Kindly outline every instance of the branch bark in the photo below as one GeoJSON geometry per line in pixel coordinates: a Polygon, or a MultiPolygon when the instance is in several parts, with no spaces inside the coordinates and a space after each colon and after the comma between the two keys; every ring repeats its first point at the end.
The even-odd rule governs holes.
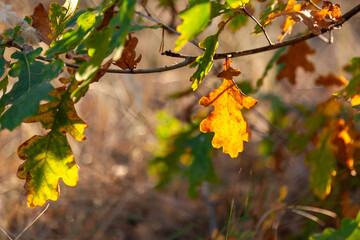
{"type": "MultiPolygon", "coordinates": [[[[247,50],[241,51],[222,53],[218,53],[214,55],[213,59],[215,60],[219,59],[232,58],[255,54],[272,50],[295,44],[319,36],[311,33],[298,37],[282,42],[271,45],[266,46],[247,50]]],[[[321,31],[322,34],[330,31],[334,29],[334,28],[338,28],[352,17],[357,14],[360,10],[360,3],[358,5],[343,15],[341,21],[335,23],[327,28],[323,28],[321,31]]],[[[198,56],[191,56],[174,53],[170,51],[165,51],[165,55],[172,57],[183,58],[189,58],[196,59],[198,56]]]]}
{"type": "MultiPolygon", "coordinates": [[[[311,33],[298,37],[282,42],[257,48],[241,51],[222,53],[218,53],[214,55],[213,59],[215,60],[228,58],[232,58],[255,54],[277,49],[287,46],[295,44],[319,36],[311,33]]],[[[110,73],[127,74],[144,74],[160,72],[168,71],[184,67],[186,66],[196,59],[198,56],[183,55],[170,51],[166,51],[161,55],[177,58],[182,58],[186,60],[170,66],[166,66],[158,68],[144,69],[127,70],[117,69],[109,69],[106,71],[110,73]]],[[[360,10],[360,4],[359,4],[343,15],[341,21],[335,23],[327,28],[322,29],[321,34],[331,31],[335,28],[339,28],[347,21],[357,14],[360,10]]],[[[17,48],[22,51],[25,49],[12,41],[10,41],[5,45],[17,48]]],[[[64,62],[66,66],[79,69],[80,65],[68,63],[64,62]]],[[[53,60],[49,60],[42,56],[36,58],[43,61],[51,62],[53,60]]]]}

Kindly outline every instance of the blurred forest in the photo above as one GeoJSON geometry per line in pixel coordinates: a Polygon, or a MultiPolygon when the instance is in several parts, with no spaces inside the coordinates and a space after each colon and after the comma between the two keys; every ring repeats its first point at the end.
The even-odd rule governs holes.
{"type": "MultiPolygon", "coordinates": [[[[209,112],[198,104],[200,99],[221,84],[217,76],[223,69],[223,60],[214,61],[214,67],[196,92],[190,92],[190,76],[195,70],[187,67],[162,73],[128,75],[107,73],[99,82],[91,85],[88,93],[76,106],[79,116],[90,126],[85,130],[86,142],[77,142],[69,138],[79,169],[79,181],[77,187],[68,187],[61,182],[61,194],[58,201],[52,202],[47,210],[23,235],[20,239],[144,239],[148,240],[167,239],[225,239],[229,220],[229,239],[247,239],[247,234],[258,229],[259,235],[253,239],[307,239],[310,233],[319,232],[326,227],[338,227],[341,217],[355,217],[360,205],[360,188],[347,190],[342,196],[343,201],[331,197],[325,202],[316,197],[311,191],[309,185],[309,167],[305,162],[305,154],[296,155],[285,148],[286,136],[282,129],[272,128],[272,120],[278,113],[281,121],[296,121],[290,117],[280,114],[278,110],[283,106],[303,106],[309,109],[326,100],[342,87],[323,88],[315,85],[314,81],[321,75],[332,73],[349,79],[350,75],[343,70],[351,58],[360,56],[360,14],[343,24],[342,29],[333,31],[334,43],[329,45],[319,38],[310,39],[306,43],[317,52],[307,57],[315,66],[315,72],[307,72],[299,67],[296,72],[296,84],[292,85],[286,80],[276,82],[276,68],[270,70],[258,92],[253,96],[260,103],[244,115],[252,130],[252,139],[244,145],[244,150],[236,159],[232,159],[220,149],[215,150],[212,159],[218,180],[217,184],[203,183],[197,190],[200,196],[194,200],[188,196],[188,183],[186,177],[175,175],[171,182],[156,190],[157,180],[148,165],[159,150],[159,146],[169,144],[159,139],[159,126],[171,132],[174,125],[178,127],[194,118],[201,119],[209,112]],[[288,209],[269,213],[271,209],[280,208],[286,204],[310,206],[337,212],[338,218],[319,215],[322,225],[288,209]],[[264,147],[265,138],[281,150],[281,156],[270,156],[264,147]]],[[[22,161],[17,154],[16,148],[30,137],[44,132],[40,124],[24,124],[12,132],[3,129],[0,134],[0,226],[16,236],[46,207],[31,209],[26,206],[26,198],[22,195],[24,182],[17,178],[16,173],[22,161]]],[[[140,40],[135,51],[143,56],[137,69],[160,67],[176,63],[177,59],[161,55],[159,49],[163,41],[165,50],[173,50],[177,36],[166,31],[164,37],[161,28],[140,31],[132,34],[140,40]]],[[[255,23],[250,21],[236,33],[228,28],[220,35],[218,52],[237,51],[268,45],[265,36],[252,34],[255,23]]],[[[249,81],[254,88],[263,74],[266,66],[277,50],[232,59],[232,67],[241,70],[240,76],[234,78],[236,82],[249,81]]],[[[147,0],[146,10],[156,19],[175,28],[182,22],[173,14],[186,8],[186,1],[177,1],[174,8],[160,6],[161,1],[147,0]]],[[[47,10],[51,0],[0,0],[11,5],[20,17],[30,16],[38,3],[42,3],[47,10]]],[[[280,33],[282,20],[277,20],[266,30],[274,41],[280,33]]],[[[218,22],[214,21],[211,26],[195,39],[199,42],[216,31],[218,22]]],[[[79,10],[100,5],[100,0],[80,0],[79,10]]],[[[198,55],[202,52],[189,43],[179,53],[198,55]]],[[[360,2],[356,1],[340,1],[343,14],[360,2]]],[[[266,5],[261,1],[252,1],[255,11],[254,16],[258,17],[266,5]]],[[[307,28],[301,24],[296,24],[293,35],[304,32],[307,28]]],[[[146,12],[139,2],[136,6],[137,11],[146,12]]],[[[0,22],[1,33],[8,27],[0,22]]],[[[146,19],[142,19],[143,23],[153,24],[146,19]]],[[[8,239],[1,232],[0,239],[8,239]]],[[[354,176],[355,181],[359,182],[359,176],[354,176]]],[[[5,56],[10,59],[10,50],[5,56]]],[[[355,162],[360,158],[357,152],[355,162]]]]}

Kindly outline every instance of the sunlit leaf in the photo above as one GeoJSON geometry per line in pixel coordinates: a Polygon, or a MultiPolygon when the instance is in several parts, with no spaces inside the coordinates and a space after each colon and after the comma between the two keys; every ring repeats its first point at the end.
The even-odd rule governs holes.
{"type": "MultiPolygon", "coordinates": [[[[266,9],[261,13],[259,20],[261,25],[265,27],[266,26],[270,24],[272,23],[269,21],[266,22],[267,19],[270,14],[275,12],[284,10],[286,6],[286,5],[283,0],[272,0],[266,5],[266,9]]],[[[260,34],[262,33],[262,29],[257,25],[255,25],[254,30],[254,34],[260,34]]]]}
{"type": "Polygon", "coordinates": [[[26,179],[25,192],[28,198],[28,206],[32,208],[38,206],[44,205],[48,199],[55,201],[57,200],[59,195],[58,188],[58,181],[61,177],[65,184],[72,186],[76,186],[78,179],[78,168],[73,158],[72,152],[65,135],[57,131],[53,131],[45,136],[35,136],[22,144],[18,150],[19,158],[26,160],[18,169],[18,177],[22,179],[26,179]]]}
{"type": "Polygon", "coordinates": [[[263,25],[265,25],[280,16],[288,16],[285,22],[282,26],[283,32],[279,39],[281,39],[286,32],[291,33],[293,25],[298,22],[303,22],[310,30],[313,34],[317,35],[321,34],[321,29],[326,28],[332,24],[341,17],[340,10],[339,12],[340,5],[334,5],[329,2],[323,5],[325,7],[321,10],[313,10],[310,4],[306,4],[304,5],[296,3],[296,0],[289,0],[287,5],[284,11],[277,11],[279,12],[269,14],[268,18],[263,25]]]}
{"type": "Polygon", "coordinates": [[[213,147],[218,148],[223,147],[223,152],[228,154],[233,158],[237,157],[238,153],[243,151],[243,141],[249,141],[251,137],[251,133],[249,127],[240,110],[244,107],[248,109],[252,108],[258,101],[243,94],[233,81],[232,78],[240,74],[240,71],[230,67],[231,62],[228,58],[225,63],[225,70],[218,75],[219,78],[224,78],[222,85],[217,89],[208,95],[200,100],[200,104],[204,107],[214,106],[215,108],[207,119],[203,120],[200,125],[200,130],[205,133],[208,132],[214,132],[215,134],[212,143],[213,147]]]}
{"type": "Polygon", "coordinates": [[[79,16],[77,20],[78,28],[74,29],[76,30],[71,29],[64,33],[61,39],[52,43],[50,48],[44,53],[47,55],[47,58],[52,58],[58,55],[58,54],[65,53],[71,50],[75,49],[85,40],[85,36],[94,28],[94,24],[96,20],[96,14],[88,11],[79,16]]]}
{"type": "Polygon", "coordinates": [[[104,59],[105,59],[113,31],[112,28],[105,27],[99,31],[94,31],[92,35],[86,39],[85,46],[87,47],[89,56],[91,57],[91,59],[82,64],[78,70],[75,75],[76,80],[83,83],[72,93],[72,97],[76,96],[78,97],[77,93],[82,89],[87,87],[91,82],[94,77],[98,71],[104,59]]]}
{"type": "Polygon", "coordinates": [[[195,91],[198,87],[201,82],[211,69],[213,65],[213,57],[215,53],[216,49],[218,45],[218,41],[219,31],[217,34],[209,36],[202,42],[200,43],[200,47],[205,48],[205,52],[203,54],[196,58],[196,60],[189,66],[192,67],[192,68],[198,66],[197,70],[191,76],[192,85],[192,89],[195,91]]]}
{"type": "Polygon", "coordinates": [[[77,114],[70,96],[77,83],[74,81],[68,88],[64,87],[57,88],[52,94],[55,100],[44,104],[40,106],[38,114],[36,116],[26,119],[25,122],[40,122],[45,129],[51,129],[51,131],[42,136],[35,136],[23,143],[18,150],[18,154],[21,159],[26,160],[18,169],[18,177],[26,180],[25,189],[25,194],[28,199],[28,207],[43,206],[47,200],[57,200],[59,195],[58,182],[60,177],[66,185],[75,186],[78,180],[78,168],[76,164],[69,144],[67,140],[66,133],[70,133],[76,140],[81,141],[85,139],[83,133],[87,125],[77,114]]]}
{"type": "Polygon", "coordinates": [[[186,42],[191,40],[205,29],[210,19],[211,9],[211,5],[209,0],[199,0],[194,2],[190,7],[179,13],[179,17],[184,21],[177,27],[177,31],[181,33],[180,37],[177,40],[175,44],[175,51],[179,51],[185,44],[186,42]]]}
{"type": "Polygon", "coordinates": [[[131,21],[134,13],[135,3],[136,5],[136,0],[122,0],[124,1],[120,1],[119,10],[117,14],[111,19],[110,23],[110,27],[115,29],[110,43],[109,52],[110,54],[115,48],[115,51],[113,59],[116,61],[121,57],[122,48],[125,43],[126,37],[129,32],[130,32],[131,26],[131,21]]]}
{"type": "Polygon", "coordinates": [[[226,0],[226,4],[230,6],[230,8],[238,8],[239,6],[243,6],[245,4],[249,2],[249,0],[226,0]]]}

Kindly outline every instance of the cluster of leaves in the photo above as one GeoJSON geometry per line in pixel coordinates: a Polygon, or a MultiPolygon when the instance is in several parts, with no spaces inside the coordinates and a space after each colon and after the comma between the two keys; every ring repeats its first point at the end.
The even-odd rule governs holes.
{"type": "MultiPolygon", "coordinates": [[[[58,182],[60,177],[69,187],[76,185],[78,178],[78,169],[66,136],[67,132],[80,142],[85,139],[83,133],[87,125],[77,114],[74,106],[86,93],[91,83],[99,81],[112,65],[132,73],[143,56],[135,51],[139,39],[131,33],[147,28],[165,27],[160,24],[153,26],[140,25],[134,16],[136,0],[104,0],[99,7],[77,11],[78,0],[66,0],[64,6],[52,2],[48,13],[41,4],[35,7],[33,15],[24,20],[38,30],[38,37],[49,47],[44,51],[25,44],[20,25],[1,34],[0,57],[0,90],[2,94],[0,101],[0,128],[13,130],[22,123],[39,122],[47,131],[44,135],[31,137],[18,148],[18,156],[26,161],[19,167],[18,176],[26,181],[25,188],[29,207],[42,206],[48,200],[58,199],[58,182]],[[75,61],[77,69],[67,67],[68,78],[60,77],[67,63],[62,60],[62,54],[75,61]],[[6,47],[18,48],[11,56],[14,62],[8,62],[4,57],[6,47]],[[8,91],[9,77],[19,79],[8,91]],[[50,81],[56,81],[62,86],[55,89],[50,81]]],[[[291,84],[296,84],[296,70],[300,67],[309,72],[316,70],[306,56],[315,53],[304,41],[291,46],[279,49],[269,63],[254,89],[246,82],[236,84],[234,79],[241,71],[231,67],[231,54],[225,59],[224,70],[217,75],[223,82],[218,88],[200,99],[200,105],[204,107],[214,106],[214,110],[200,123],[183,123],[163,113],[159,117],[167,127],[159,126],[157,133],[163,145],[150,164],[150,169],[159,179],[158,187],[165,185],[177,174],[184,174],[189,180],[189,196],[197,197],[197,187],[204,181],[216,183],[217,177],[212,162],[213,148],[221,148],[234,159],[243,149],[243,142],[251,139],[251,131],[243,116],[243,108],[250,109],[259,102],[242,92],[257,93],[270,70],[276,65],[278,69],[277,81],[287,78],[291,84]]],[[[275,126],[263,140],[261,152],[268,157],[274,159],[277,171],[283,169],[285,147],[297,154],[306,152],[306,161],[311,167],[311,188],[317,197],[324,199],[330,194],[334,183],[333,179],[342,171],[348,171],[347,179],[356,174],[356,155],[359,150],[360,135],[355,126],[360,118],[360,59],[355,57],[345,69],[353,78],[349,81],[335,75],[321,76],[313,83],[326,87],[335,85],[344,88],[327,101],[319,105],[314,109],[286,106],[279,97],[262,96],[272,101],[271,124],[275,126]],[[272,141],[272,136],[279,130],[286,133],[284,140],[279,142],[272,141]],[[295,124],[290,124],[293,112],[299,117],[295,124]]],[[[208,0],[193,0],[177,15],[184,21],[176,28],[180,35],[175,43],[175,51],[179,51],[183,46],[201,33],[218,17],[222,18],[215,33],[207,37],[197,45],[204,53],[193,60],[188,67],[197,68],[191,76],[192,90],[196,90],[212,68],[219,42],[219,37],[227,25],[234,33],[247,23],[254,13],[250,0],[228,0],[224,2],[208,0]]],[[[321,8],[314,8],[322,1],[307,1],[301,4],[294,1],[271,0],[266,5],[254,30],[254,34],[259,34],[278,17],[286,16],[279,38],[280,42],[289,35],[296,23],[303,22],[312,33],[318,35],[341,21],[340,6],[324,0],[321,8]]],[[[326,230],[321,236],[313,236],[314,239],[342,233],[341,227],[339,231],[326,230]]],[[[173,7],[173,1],[161,1],[161,5],[173,7]]],[[[344,227],[356,224],[344,221],[344,227]]]]}

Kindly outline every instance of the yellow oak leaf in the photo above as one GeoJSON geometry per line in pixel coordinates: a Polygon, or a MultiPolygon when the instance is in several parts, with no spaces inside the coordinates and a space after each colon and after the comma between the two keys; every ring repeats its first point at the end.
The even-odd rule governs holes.
{"type": "Polygon", "coordinates": [[[247,96],[237,87],[232,78],[240,74],[240,71],[230,67],[231,61],[227,58],[225,64],[225,70],[218,75],[219,78],[224,78],[222,85],[208,95],[200,99],[200,105],[204,107],[214,106],[215,108],[207,118],[200,123],[200,130],[205,133],[208,132],[214,132],[215,134],[212,140],[212,144],[214,148],[218,148],[223,147],[223,152],[228,154],[233,158],[237,157],[239,152],[243,152],[243,141],[249,141],[251,137],[250,129],[240,110],[244,107],[248,109],[252,108],[258,101],[251,97],[247,96]]]}

